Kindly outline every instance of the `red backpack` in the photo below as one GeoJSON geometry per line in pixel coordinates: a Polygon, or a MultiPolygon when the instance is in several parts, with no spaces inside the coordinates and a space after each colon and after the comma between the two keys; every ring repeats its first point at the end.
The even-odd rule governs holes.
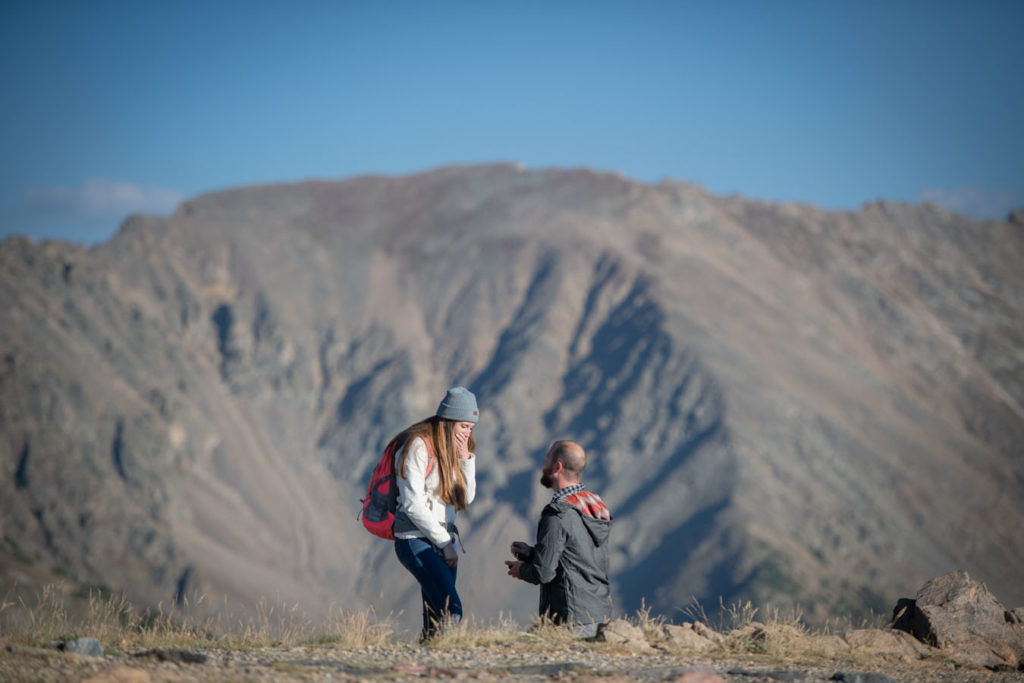
{"type": "MultiPolygon", "coordinates": [[[[394,540],[393,527],[397,505],[398,489],[394,464],[394,457],[403,443],[396,438],[388,444],[369,481],[366,497],[361,500],[362,508],[360,515],[363,525],[370,533],[388,540],[394,540]]],[[[428,454],[428,462],[425,476],[429,476],[435,459],[431,457],[429,440],[424,440],[428,454]]]]}

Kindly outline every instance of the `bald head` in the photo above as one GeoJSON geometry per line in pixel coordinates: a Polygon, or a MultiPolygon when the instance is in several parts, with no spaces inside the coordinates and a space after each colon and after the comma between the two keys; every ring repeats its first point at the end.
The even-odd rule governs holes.
{"type": "Polygon", "coordinates": [[[583,448],[576,442],[563,440],[555,442],[548,451],[551,464],[558,462],[562,463],[566,477],[572,483],[578,483],[581,479],[586,463],[586,456],[583,448]]]}

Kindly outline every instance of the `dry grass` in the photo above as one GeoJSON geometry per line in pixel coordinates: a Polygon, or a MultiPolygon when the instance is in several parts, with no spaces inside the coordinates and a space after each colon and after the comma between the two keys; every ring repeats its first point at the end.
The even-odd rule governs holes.
{"type": "MultiPolygon", "coordinates": [[[[223,616],[201,617],[191,615],[230,613],[206,604],[203,597],[182,605],[139,611],[124,598],[91,592],[83,610],[77,602],[69,609],[72,596],[54,586],[47,586],[31,605],[9,595],[0,600],[0,631],[9,644],[39,646],[80,637],[96,638],[112,652],[146,649],[215,649],[245,651],[279,647],[326,647],[347,651],[387,647],[396,643],[394,614],[379,619],[373,611],[330,610],[328,618],[311,619],[294,606],[274,605],[262,599],[249,619],[230,621],[223,616]]],[[[869,662],[872,653],[861,652],[827,629],[813,633],[803,622],[800,611],[784,614],[770,610],[760,610],[748,602],[721,608],[718,623],[713,627],[699,604],[687,609],[694,631],[712,639],[714,646],[700,652],[716,660],[753,660],[785,665],[830,661],[869,662]]],[[[541,619],[525,629],[508,617],[500,616],[493,623],[467,618],[427,644],[428,649],[440,651],[496,648],[517,651],[552,652],[585,644],[567,629],[541,619]]],[[[666,620],[644,606],[626,620],[640,629],[648,643],[675,652],[666,640],[666,620]]],[[[585,646],[600,652],[606,645],[587,642],[585,646]]]]}
{"type": "Polygon", "coordinates": [[[663,616],[650,616],[650,609],[646,604],[645,600],[642,599],[640,608],[637,612],[634,618],[628,620],[634,625],[640,628],[649,642],[654,642],[660,639],[662,636],[664,625],[668,622],[663,616]]]}
{"type": "Polygon", "coordinates": [[[310,645],[326,645],[348,650],[372,647],[382,647],[392,641],[394,635],[393,618],[392,614],[382,621],[377,619],[372,608],[365,611],[347,611],[339,609],[332,612],[328,622],[327,632],[304,640],[310,645]]]}
{"type": "MultiPolygon", "coordinates": [[[[269,647],[322,646],[351,650],[385,646],[395,640],[394,614],[379,620],[372,609],[359,611],[333,610],[327,619],[310,620],[298,607],[259,601],[251,618],[233,621],[223,616],[192,616],[199,614],[229,614],[226,604],[223,610],[212,609],[203,595],[179,606],[162,604],[151,610],[138,610],[123,596],[109,596],[97,591],[90,592],[84,608],[56,585],[49,585],[29,604],[19,598],[16,602],[8,597],[0,601],[0,628],[10,643],[35,646],[82,637],[96,638],[110,649],[193,648],[216,648],[232,650],[252,650],[269,647]]],[[[582,641],[568,630],[546,619],[539,619],[525,629],[508,617],[500,615],[497,620],[487,622],[468,617],[427,643],[428,648],[442,650],[513,646],[545,651],[557,650],[582,641]]],[[[650,616],[649,608],[643,607],[633,620],[651,640],[659,638],[664,619],[650,616]]]]}
{"type": "Polygon", "coordinates": [[[718,626],[712,626],[703,608],[695,602],[686,611],[693,619],[721,635],[716,638],[718,646],[713,652],[715,656],[723,658],[752,658],[783,665],[829,661],[853,661],[861,658],[862,653],[857,653],[839,636],[834,634],[835,624],[827,624],[821,630],[813,631],[804,622],[802,613],[798,608],[786,613],[768,607],[759,618],[760,609],[748,601],[727,606],[720,603],[718,626]]]}
{"type": "Polygon", "coordinates": [[[440,634],[426,643],[429,648],[436,649],[471,649],[479,647],[488,647],[508,644],[516,640],[520,634],[516,633],[519,627],[510,619],[500,615],[496,622],[487,622],[468,617],[462,620],[458,624],[446,626],[440,634]]]}
{"type": "Polygon", "coordinates": [[[32,604],[7,598],[0,601],[0,627],[8,642],[22,645],[35,646],[82,637],[96,638],[110,649],[190,648],[218,648],[234,650],[249,650],[269,647],[307,645],[329,645],[346,649],[354,649],[379,646],[391,641],[394,632],[391,617],[379,621],[372,610],[360,611],[332,610],[326,620],[311,620],[295,605],[273,605],[262,599],[258,604],[253,617],[231,621],[223,616],[201,617],[194,614],[227,613],[207,608],[203,597],[179,606],[158,605],[154,610],[138,610],[123,596],[105,596],[97,591],[90,592],[84,608],[69,609],[70,596],[49,584],[32,604]]]}

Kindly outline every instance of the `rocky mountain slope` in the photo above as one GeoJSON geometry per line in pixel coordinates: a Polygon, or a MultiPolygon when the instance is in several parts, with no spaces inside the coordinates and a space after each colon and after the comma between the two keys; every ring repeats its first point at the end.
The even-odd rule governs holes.
{"type": "Polygon", "coordinates": [[[430,414],[448,385],[468,385],[480,398],[478,497],[462,524],[467,552],[460,565],[460,591],[470,613],[485,620],[503,613],[525,623],[536,608],[536,588],[506,578],[503,563],[511,540],[528,539],[547,494],[537,483],[540,459],[553,438],[576,438],[592,455],[585,482],[604,496],[616,518],[613,559],[617,608],[625,614],[644,604],[671,618],[697,600],[708,610],[740,600],[800,607],[809,617],[887,609],[910,587],[952,569],[967,569],[1009,606],[1024,602],[1024,220],[975,222],[930,205],[871,204],[851,213],[720,197],[683,183],[643,184],[605,173],[495,165],[444,168],[422,174],[235,189],[194,198],[168,218],[133,217],[109,243],[93,248],[15,238],[0,244],[0,511],[5,550],[151,604],[187,599],[219,610],[252,608],[262,596],[316,611],[330,605],[402,611],[415,623],[418,594],[387,543],[369,536],[355,519],[368,475],[385,440],[409,423],[430,414]]]}

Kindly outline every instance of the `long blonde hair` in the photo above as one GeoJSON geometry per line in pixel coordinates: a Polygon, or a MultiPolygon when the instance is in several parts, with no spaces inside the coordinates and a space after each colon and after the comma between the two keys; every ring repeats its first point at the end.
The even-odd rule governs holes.
{"type": "MultiPolygon", "coordinates": [[[[430,455],[437,459],[440,497],[447,503],[455,506],[460,511],[467,509],[466,481],[458,460],[454,437],[455,421],[444,419],[435,415],[412,425],[394,438],[402,443],[399,474],[406,479],[406,463],[410,446],[415,437],[423,439],[428,448],[430,455]]],[[[471,433],[467,444],[470,452],[475,452],[475,439],[471,433]]]]}

